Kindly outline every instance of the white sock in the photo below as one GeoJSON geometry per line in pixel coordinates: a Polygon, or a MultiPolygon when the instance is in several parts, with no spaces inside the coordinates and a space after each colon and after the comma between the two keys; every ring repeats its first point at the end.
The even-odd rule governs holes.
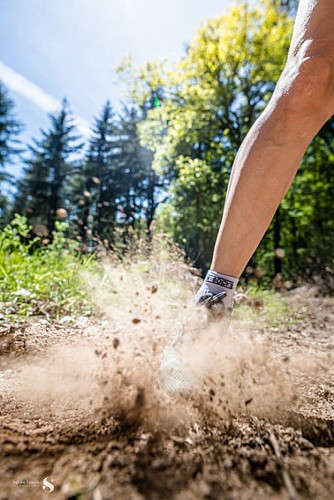
{"type": "Polygon", "coordinates": [[[209,292],[210,293],[217,294],[221,292],[226,292],[226,297],[223,301],[225,305],[228,309],[232,309],[233,305],[233,297],[239,280],[240,279],[209,270],[201,287],[198,291],[195,300],[195,304],[199,303],[202,296],[209,292]]]}

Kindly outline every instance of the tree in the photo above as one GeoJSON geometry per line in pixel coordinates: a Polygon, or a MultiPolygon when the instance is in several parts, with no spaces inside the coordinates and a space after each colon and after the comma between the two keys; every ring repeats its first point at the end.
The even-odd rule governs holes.
{"type": "MultiPolygon", "coordinates": [[[[161,106],[148,110],[146,106],[146,118],[139,126],[142,143],[152,151],[154,169],[171,181],[168,202],[160,206],[158,219],[161,228],[167,230],[183,247],[196,264],[202,267],[208,266],[220,221],[227,184],[235,155],[245,134],[267,104],[285,62],[290,43],[293,21],[288,13],[294,13],[297,2],[289,1],[264,0],[258,7],[251,7],[246,3],[238,7],[232,7],[226,15],[209,21],[197,32],[184,57],[170,70],[166,71],[163,65],[149,63],[143,68],[127,67],[127,82],[140,110],[147,101],[150,92],[159,94],[161,106]]],[[[333,185],[331,181],[334,155],[333,120],[330,120],[311,144],[291,189],[279,208],[262,242],[250,263],[252,267],[258,267],[271,278],[278,274],[296,280],[296,276],[310,277],[315,274],[333,273],[333,185]]]]}
{"type": "Polygon", "coordinates": [[[83,168],[79,171],[72,185],[72,199],[77,208],[75,217],[79,226],[80,237],[87,243],[91,241],[103,241],[113,247],[121,232],[121,240],[122,244],[126,242],[129,234],[129,227],[133,229],[138,226],[139,232],[145,227],[148,233],[158,204],[158,191],[161,186],[161,178],[152,169],[152,154],[140,144],[137,128],[138,124],[141,120],[140,114],[133,108],[125,106],[119,114],[115,115],[108,100],[102,110],[100,116],[95,119],[92,137],[90,141],[83,168]]]}
{"type": "Polygon", "coordinates": [[[22,130],[22,125],[16,118],[14,111],[14,103],[9,96],[6,88],[0,80],[0,225],[6,224],[7,209],[6,211],[8,199],[4,191],[6,183],[11,183],[12,177],[7,171],[6,166],[13,163],[15,159],[22,150],[20,143],[17,138],[22,130]]]}
{"type": "MultiPolygon", "coordinates": [[[[153,154],[141,144],[138,131],[138,127],[141,123],[146,115],[146,108],[142,108],[140,112],[133,107],[131,108],[124,107],[120,119],[120,139],[119,144],[121,151],[118,161],[121,169],[123,170],[124,186],[119,202],[122,209],[122,213],[126,226],[130,226],[134,229],[135,225],[139,223],[139,230],[143,229],[142,221],[144,221],[144,227],[149,238],[151,237],[151,227],[157,207],[159,203],[159,198],[164,188],[165,183],[163,177],[153,170],[152,165],[153,154]]],[[[153,105],[149,100],[148,106],[153,105]]]]}
{"type": "Polygon", "coordinates": [[[333,174],[334,162],[334,119],[332,118],[325,125],[312,142],[305,155],[303,161],[291,190],[282,204],[282,211],[284,210],[285,231],[282,238],[286,252],[286,273],[293,272],[308,279],[314,275],[325,275],[334,274],[334,257],[333,246],[334,224],[334,208],[333,204],[334,194],[333,174]]]}
{"type": "Polygon", "coordinates": [[[156,171],[169,177],[172,182],[167,210],[168,214],[173,214],[173,223],[169,224],[174,236],[197,265],[204,267],[208,265],[220,219],[228,180],[235,155],[245,134],[268,102],[286,59],[293,23],[291,18],[275,8],[272,1],[266,1],[257,8],[250,8],[248,4],[232,7],[226,15],[208,21],[196,34],[189,46],[186,54],[172,70],[164,72],[159,66],[150,66],[147,72],[135,70],[135,93],[139,108],[147,98],[148,89],[162,93],[161,106],[147,112],[147,119],[140,125],[140,136],[143,144],[154,153],[153,164],[156,171]],[[155,74],[161,70],[160,78],[155,74]]]}
{"type": "Polygon", "coordinates": [[[79,140],[67,101],[63,100],[62,108],[49,116],[51,123],[50,129],[46,131],[41,131],[42,136],[41,140],[34,140],[33,144],[29,146],[30,157],[26,162],[23,177],[20,181],[16,201],[16,211],[25,210],[31,221],[45,224],[51,233],[53,231],[58,209],[68,207],[66,184],[73,173],[75,162],[73,157],[79,153],[83,145],[79,140]]]}
{"type": "Polygon", "coordinates": [[[284,10],[288,12],[292,15],[295,15],[298,7],[299,1],[300,0],[277,0],[277,2],[276,3],[278,8],[282,8],[284,10]]]}
{"type": "Polygon", "coordinates": [[[119,188],[119,180],[116,173],[114,161],[118,153],[118,148],[116,143],[117,129],[115,116],[109,100],[104,105],[100,115],[95,119],[92,129],[92,136],[89,142],[88,148],[82,168],[77,173],[75,182],[77,187],[73,190],[72,185],[72,199],[77,206],[76,211],[76,219],[81,238],[87,243],[93,239],[112,241],[113,237],[116,209],[116,199],[119,188]]]}

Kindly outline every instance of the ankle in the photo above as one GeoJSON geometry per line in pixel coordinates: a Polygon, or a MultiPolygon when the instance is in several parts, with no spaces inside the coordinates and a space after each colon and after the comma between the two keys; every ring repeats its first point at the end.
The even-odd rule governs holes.
{"type": "Polygon", "coordinates": [[[226,296],[223,302],[227,309],[233,309],[233,299],[234,295],[238,282],[238,278],[222,274],[212,270],[209,270],[200,289],[199,290],[195,298],[195,302],[196,304],[200,302],[202,296],[207,292],[214,294],[225,292],[226,296]]]}

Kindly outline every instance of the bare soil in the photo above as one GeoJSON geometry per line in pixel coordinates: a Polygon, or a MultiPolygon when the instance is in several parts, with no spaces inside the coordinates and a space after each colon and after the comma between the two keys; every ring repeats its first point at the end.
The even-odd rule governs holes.
{"type": "Polygon", "coordinates": [[[16,325],[3,324],[0,328],[0,499],[34,499],[45,498],[64,499],[237,499],[334,499],[334,385],[332,356],[334,347],[334,298],[318,298],[304,290],[281,299],[291,307],[291,317],[273,322],[256,315],[236,321],[234,329],[247,330],[248,338],[242,356],[229,358],[229,377],[217,388],[217,381],[205,383],[196,395],[171,399],[155,387],[155,378],[168,332],[168,324],[160,324],[160,315],[131,310],[129,323],[121,328],[109,320],[72,321],[70,317],[58,324],[39,319],[16,325]],[[124,339],[122,329],[135,331],[130,351],[124,339]],[[142,339],[149,329],[152,333],[148,340],[142,339]]]}

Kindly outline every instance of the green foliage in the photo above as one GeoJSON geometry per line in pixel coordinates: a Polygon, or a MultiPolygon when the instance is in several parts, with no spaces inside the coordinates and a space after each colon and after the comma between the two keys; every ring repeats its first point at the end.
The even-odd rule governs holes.
{"type": "MultiPolygon", "coordinates": [[[[85,154],[81,148],[66,100],[59,113],[50,116],[51,126],[29,149],[30,153],[16,196],[16,211],[27,215],[34,229],[24,229],[26,236],[15,233],[22,222],[6,227],[2,236],[9,243],[11,238],[24,247],[15,249],[14,253],[37,263],[42,258],[47,270],[47,258],[57,264],[55,254],[62,255],[60,265],[68,259],[73,263],[78,257],[74,243],[69,243],[57,221],[68,213],[68,234],[77,241],[83,251],[90,252],[101,242],[118,257],[131,254],[131,249],[144,232],[150,243],[155,219],[157,231],[166,233],[179,243],[197,266],[205,268],[209,265],[222,213],[226,191],[235,156],[246,133],[265,107],[284,65],[290,41],[296,0],[262,0],[258,2],[245,2],[231,7],[225,15],[206,21],[196,32],[183,57],[174,65],[151,61],[136,67],[129,58],[120,63],[118,73],[127,87],[128,100],[119,113],[114,112],[108,100],[92,126],[92,135],[85,154]],[[26,234],[41,234],[35,224],[44,224],[46,237],[53,233],[51,246],[42,246],[42,238],[32,239],[26,234]]],[[[334,121],[330,120],[310,146],[291,189],[279,209],[259,248],[249,264],[250,276],[268,284],[279,274],[279,282],[297,282],[299,276],[309,279],[316,274],[333,275],[333,225],[334,215],[332,174],[334,158],[334,121]]],[[[8,279],[13,291],[16,273],[8,279]]],[[[18,130],[14,120],[11,139],[18,130]]],[[[30,291],[27,283],[17,288],[30,291]]],[[[0,123],[1,119],[1,90],[0,86],[0,123]]],[[[69,296],[73,295],[68,282],[69,296]]],[[[38,285],[42,291],[44,283],[38,285]]]]}
{"type": "Polygon", "coordinates": [[[74,229],[78,234],[80,239],[87,244],[94,239],[105,239],[112,240],[114,227],[114,223],[117,206],[116,198],[119,193],[122,182],[122,175],[117,170],[116,162],[117,152],[117,132],[116,117],[108,100],[103,107],[101,114],[95,121],[87,153],[80,167],[76,169],[75,174],[70,183],[69,189],[72,202],[72,217],[74,229]]]}
{"type": "Polygon", "coordinates": [[[103,107],[101,114],[95,120],[86,155],[77,167],[72,170],[73,174],[67,185],[67,200],[71,203],[69,207],[71,222],[71,234],[79,240],[86,247],[97,246],[102,240],[107,247],[115,249],[121,244],[125,244],[132,230],[141,231],[148,230],[153,219],[158,202],[157,194],[162,184],[161,178],[152,169],[152,157],[150,152],[140,144],[138,135],[137,126],[141,119],[140,115],[135,109],[124,107],[120,113],[115,114],[108,100],[103,107]]]}
{"type": "Polygon", "coordinates": [[[274,267],[275,262],[274,253],[277,247],[283,249],[281,267],[284,279],[296,281],[300,278],[309,280],[316,276],[323,276],[325,286],[329,286],[334,274],[334,247],[333,243],[334,227],[334,187],[332,174],[334,165],[334,142],[333,138],[334,124],[333,117],[325,125],[309,147],[291,188],[282,203],[262,243],[252,261],[254,266],[258,265],[265,270],[267,275],[272,276],[280,270],[274,267]],[[275,231],[279,223],[279,231],[274,242],[275,231]]]}
{"type": "Polygon", "coordinates": [[[33,145],[29,146],[30,156],[26,163],[23,177],[20,181],[16,201],[15,210],[25,213],[33,223],[43,223],[52,233],[57,217],[57,209],[66,208],[68,200],[67,183],[73,174],[75,165],[73,155],[78,153],[84,144],[77,142],[81,139],[77,136],[75,127],[68,103],[65,99],[61,110],[49,116],[51,124],[48,131],[41,130],[42,138],[34,141],[33,145]]]}
{"type": "Polygon", "coordinates": [[[8,188],[13,179],[6,167],[12,163],[17,156],[22,150],[17,137],[22,130],[22,125],[17,119],[14,112],[14,103],[10,97],[9,97],[7,89],[0,80],[0,226],[2,228],[9,216],[9,201],[8,188]]]}
{"type": "MultiPolygon", "coordinates": [[[[198,159],[185,158],[181,156],[177,159],[176,167],[178,172],[178,178],[171,183],[169,206],[177,208],[177,213],[173,214],[174,223],[172,227],[172,236],[187,249],[187,253],[190,258],[195,261],[199,259],[199,256],[205,254],[206,249],[213,247],[215,238],[219,227],[219,220],[217,216],[221,211],[223,203],[223,195],[224,191],[221,187],[225,185],[227,178],[225,171],[220,172],[216,172],[202,160],[198,159]],[[212,188],[212,193],[209,197],[209,204],[208,201],[208,190],[212,188]]],[[[166,230],[163,226],[161,230],[166,230]]]]}
{"type": "Polygon", "coordinates": [[[233,316],[235,320],[250,320],[258,325],[275,327],[279,330],[297,322],[297,308],[293,307],[278,294],[271,290],[255,286],[249,286],[246,290],[246,295],[248,299],[235,307],[234,315],[233,316]]]}
{"type": "Polygon", "coordinates": [[[148,112],[146,120],[139,125],[142,143],[154,153],[153,165],[156,170],[172,180],[169,199],[174,220],[173,236],[200,267],[206,267],[210,259],[221,216],[228,181],[235,155],[248,129],[262,111],[270,97],[284,64],[292,30],[292,21],[286,14],[278,12],[271,1],[264,1],[257,7],[252,8],[246,3],[231,8],[226,15],[207,21],[196,34],[189,46],[187,53],[170,71],[158,65],[150,66],[147,77],[144,70],[133,69],[133,95],[137,97],[138,106],[142,107],[147,97],[147,88],[160,93],[160,106],[148,112]]]}
{"type": "Polygon", "coordinates": [[[22,129],[22,124],[17,119],[14,113],[14,103],[8,94],[8,90],[0,80],[0,181],[8,174],[4,172],[3,168],[7,163],[11,163],[13,157],[21,151],[20,143],[16,138],[22,129]]]}
{"type": "Polygon", "coordinates": [[[52,242],[44,246],[41,237],[31,237],[31,227],[24,216],[16,215],[12,222],[5,227],[0,233],[0,305],[2,314],[16,314],[20,316],[43,314],[58,317],[63,314],[75,314],[81,311],[86,313],[90,311],[90,306],[86,295],[80,285],[80,271],[93,268],[93,256],[83,257],[78,252],[77,243],[66,238],[67,224],[56,222],[52,242]]]}
{"type": "MultiPolygon", "coordinates": [[[[265,107],[270,98],[276,82],[284,66],[290,42],[293,22],[288,12],[293,13],[297,4],[293,1],[264,0],[256,5],[245,2],[231,8],[226,15],[208,21],[198,30],[190,44],[184,57],[170,69],[161,64],[147,65],[142,68],[135,68],[129,63],[127,67],[127,82],[139,108],[143,107],[150,92],[158,93],[160,106],[147,111],[147,118],[140,125],[141,140],[153,153],[153,165],[156,171],[164,174],[171,182],[167,201],[158,209],[158,228],[174,237],[198,266],[206,268],[209,264],[222,212],[227,185],[235,156],[247,131],[265,107]]],[[[279,287],[284,282],[297,282],[299,277],[309,279],[316,274],[333,274],[333,184],[332,180],[333,158],[333,119],[324,128],[309,148],[293,185],[278,211],[258,250],[251,260],[249,268],[255,270],[267,284],[278,274],[275,286],[279,287]]]]}
{"type": "Polygon", "coordinates": [[[295,15],[296,14],[299,2],[299,0],[274,0],[274,5],[277,6],[278,9],[282,9],[288,11],[291,15],[295,15]]]}

